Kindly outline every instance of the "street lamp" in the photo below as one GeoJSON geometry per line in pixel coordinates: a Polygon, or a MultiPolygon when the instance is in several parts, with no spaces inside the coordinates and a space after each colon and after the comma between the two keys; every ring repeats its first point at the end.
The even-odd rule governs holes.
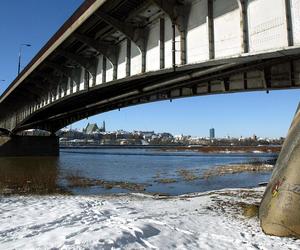
{"type": "Polygon", "coordinates": [[[20,74],[21,60],[22,52],[22,48],[25,47],[31,47],[31,44],[21,44],[19,48],[19,52],[18,65],[18,76],[20,74]]]}

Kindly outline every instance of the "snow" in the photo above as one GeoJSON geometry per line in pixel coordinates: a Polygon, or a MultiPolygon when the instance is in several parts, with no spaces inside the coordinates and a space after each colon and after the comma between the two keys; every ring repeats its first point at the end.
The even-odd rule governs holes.
{"type": "Polygon", "coordinates": [[[261,198],[264,188],[257,188],[251,190],[239,189],[224,190],[206,193],[199,193],[174,197],[164,197],[141,194],[134,194],[103,196],[23,196],[0,197],[0,249],[300,249],[300,240],[267,236],[262,232],[257,218],[247,218],[242,215],[240,208],[236,204],[243,203],[257,203],[261,198]]]}

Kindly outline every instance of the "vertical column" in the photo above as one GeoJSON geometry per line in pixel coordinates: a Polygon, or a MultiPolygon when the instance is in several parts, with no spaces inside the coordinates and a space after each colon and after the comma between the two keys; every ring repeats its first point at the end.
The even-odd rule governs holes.
{"type": "Polygon", "coordinates": [[[176,66],[176,26],[174,22],[172,24],[172,66],[175,70],[176,66]]]}
{"type": "Polygon", "coordinates": [[[103,58],[102,69],[102,83],[105,83],[106,81],[106,66],[107,60],[105,56],[101,57],[103,58]]]}
{"type": "Polygon", "coordinates": [[[89,71],[85,69],[84,72],[84,90],[89,90],[89,88],[90,76],[91,76],[89,71]]]}
{"type": "Polygon", "coordinates": [[[51,91],[52,93],[53,101],[55,101],[57,96],[57,87],[55,88],[54,86],[51,91]]]}
{"type": "Polygon", "coordinates": [[[241,52],[244,53],[248,53],[249,51],[249,38],[248,27],[248,23],[247,2],[249,0],[239,0],[240,14],[241,33],[241,52]]]}
{"type": "Polygon", "coordinates": [[[141,51],[142,57],[142,73],[145,73],[146,71],[146,48],[145,47],[147,46],[144,46],[143,50],[141,51]]]}
{"type": "Polygon", "coordinates": [[[113,66],[113,80],[116,80],[117,79],[118,67],[118,63],[114,63],[113,66]]]}
{"type": "Polygon", "coordinates": [[[68,81],[70,90],[70,94],[73,94],[73,87],[74,83],[73,78],[72,80],[69,76],[68,78],[68,81]]]}
{"type": "Polygon", "coordinates": [[[79,69],[80,70],[76,70],[80,72],[75,72],[76,76],[76,78],[75,78],[77,82],[76,83],[76,92],[79,92],[80,90],[80,86],[82,75],[84,70],[81,66],[79,69]]]}
{"type": "Polygon", "coordinates": [[[182,15],[181,17],[181,21],[180,25],[178,25],[179,30],[180,34],[180,49],[181,65],[187,64],[186,63],[186,33],[184,21],[184,17],[182,15]]]}
{"type": "Polygon", "coordinates": [[[62,95],[61,92],[61,84],[59,83],[57,87],[58,95],[58,99],[60,99],[62,95]]]}
{"type": "Polygon", "coordinates": [[[213,6],[213,0],[207,0],[207,6],[208,10],[207,15],[208,35],[209,45],[209,59],[213,59],[215,58],[215,54],[214,37],[214,23],[213,6]]]}
{"type": "Polygon", "coordinates": [[[92,84],[91,88],[92,87],[96,86],[97,74],[99,60],[98,57],[95,57],[93,61],[94,61],[91,76],[92,74],[92,84]]]}
{"type": "Polygon", "coordinates": [[[127,39],[126,42],[126,77],[129,77],[131,74],[130,69],[131,71],[131,40],[127,39]]]}
{"type": "Polygon", "coordinates": [[[248,88],[248,77],[247,72],[245,72],[243,73],[243,77],[244,89],[247,90],[248,88]]]}
{"type": "Polygon", "coordinates": [[[160,45],[159,43],[160,49],[160,69],[164,69],[165,67],[165,20],[164,18],[160,18],[160,45]]]}
{"type": "Polygon", "coordinates": [[[293,36],[292,22],[291,5],[291,0],[284,0],[285,2],[285,7],[286,23],[287,36],[288,46],[292,46],[294,45],[293,36]]]}

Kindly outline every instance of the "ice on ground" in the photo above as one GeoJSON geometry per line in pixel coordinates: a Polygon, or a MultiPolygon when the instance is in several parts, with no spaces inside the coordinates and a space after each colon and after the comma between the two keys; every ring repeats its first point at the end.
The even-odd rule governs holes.
{"type": "Polygon", "coordinates": [[[0,197],[0,249],[219,249],[300,249],[300,240],[267,236],[262,232],[257,218],[247,218],[243,216],[239,204],[244,203],[252,204],[259,202],[263,193],[263,188],[256,189],[240,189],[224,190],[207,193],[201,193],[168,198],[137,194],[109,196],[24,196],[0,197]]]}

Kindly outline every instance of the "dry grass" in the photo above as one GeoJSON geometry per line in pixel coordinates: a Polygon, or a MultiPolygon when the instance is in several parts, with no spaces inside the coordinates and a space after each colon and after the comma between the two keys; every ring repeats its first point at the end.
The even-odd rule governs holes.
{"type": "Polygon", "coordinates": [[[252,204],[242,203],[240,205],[242,209],[242,212],[243,216],[248,217],[246,218],[258,217],[259,207],[260,206],[256,204],[252,204]]]}
{"type": "Polygon", "coordinates": [[[65,178],[68,182],[68,187],[73,188],[86,188],[94,186],[98,186],[107,189],[117,188],[126,189],[132,191],[145,191],[145,185],[143,184],[134,183],[117,181],[107,181],[99,179],[93,179],[81,176],[78,173],[76,174],[67,175],[65,178]]]}
{"type": "Polygon", "coordinates": [[[185,169],[179,169],[181,170],[177,170],[177,173],[186,181],[193,181],[199,178],[199,177],[195,175],[192,171],[185,169]]]}
{"type": "Polygon", "coordinates": [[[177,182],[177,180],[172,178],[160,178],[155,181],[155,182],[164,184],[173,183],[177,182]]]}
{"type": "Polygon", "coordinates": [[[216,176],[220,176],[228,174],[236,174],[246,172],[265,172],[272,171],[274,167],[273,165],[261,164],[231,164],[233,165],[218,166],[212,169],[207,170],[203,173],[202,178],[207,179],[216,176]]]}

